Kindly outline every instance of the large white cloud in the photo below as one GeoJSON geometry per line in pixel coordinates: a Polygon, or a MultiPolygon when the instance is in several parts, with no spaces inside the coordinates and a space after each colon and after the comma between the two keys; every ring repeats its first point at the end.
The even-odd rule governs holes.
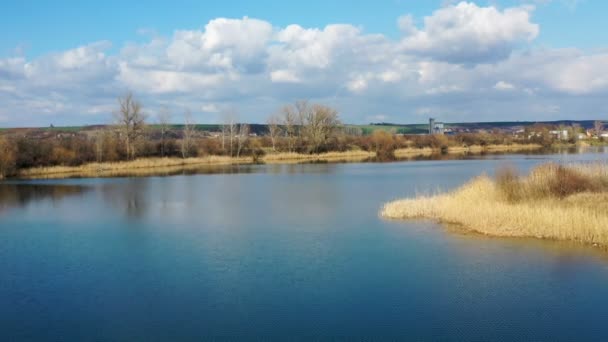
{"type": "Polygon", "coordinates": [[[506,9],[501,11],[495,7],[480,7],[473,3],[463,2],[456,5],[439,9],[430,16],[424,18],[424,27],[420,31],[414,26],[410,16],[400,17],[399,24],[402,31],[407,35],[402,42],[404,52],[417,54],[434,59],[456,63],[475,64],[481,62],[493,62],[508,57],[512,50],[520,44],[533,40],[539,34],[539,25],[530,22],[530,13],[534,7],[527,6],[506,9]]]}
{"type": "Polygon", "coordinates": [[[354,25],[336,24],[320,28],[308,28],[295,24],[277,28],[267,21],[252,18],[211,20],[202,30],[178,30],[170,37],[154,36],[144,43],[125,43],[113,54],[110,42],[98,42],[28,60],[22,56],[0,58],[0,114],[4,125],[41,125],[53,121],[57,124],[102,123],[108,121],[117,96],[129,89],[140,97],[151,114],[161,105],[171,105],[176,111],[188,107],[200,116],[199,121],[214,121],[222,108],[237,108],[245,121],[260,122],[281,104],[302,98],[325,102],[340,108],[344,121],[359,122],[382,116],[383,121],[416,122],[431,114],[448,121],[510,119],[540,119],[596,115],[608,109],[602,99],[608,92],[608,53],[586,53],[576,49],[537,48],[528,43],[538,35],[539,27],[531,21],[531,7],[498,8],[463,2],[438,9],[418,29],[414,16],[399,17],[398,25],[404,37],[395,40],[380,34],[371,34],[354,25]]]}
{"type": "Polygon", "coordinates": [[[237,70],[241,72],[255,72],[263,68],[267,45],[271,37],[273,29],[271,24],[265,21],[250,18],[234,19],[219,18],[211,21],[206,25],[204,31],[176,31],[172,42],[167,49],[167,56],[170,62],[180,69],[195,70],[202,68],[210,68],[224,70],[237,70]]]}
{"type": "Polygon", "coordinates": [[[608,53],[603,53],[586,55],[580,52],[575,51],[572,53],[568,53],[555,60],[548,61],[539,66],[543,70],[542,74],[545,82],[545,85],[559,91],[575,94],[582,94],[603,92],[608,89],[608,53]]]}
{"type": "Polygon", "coordinates": [[[105,52],[111,47],[111,43],[106,41],[101,41],[62,52],[58,53],[53,53],[43,57],[24,64],[24,73],[27,80],[27,85],[50,89],[73,88],[73,87],[80,88],[82,84],[95,86],[99,86],[101,82],[111,81],[114,77],[116,72],[116,62],[114,57],[108,57],[105,52]]]}
{"type": "Polygon", "coordinates": [[[11,57],[13,58],[0,59],[0,79],[5,79],[12,80],[21,78],[25,77],[25,73],[24,66],[26,62],[25,58],[21,57],[11,57]]]}

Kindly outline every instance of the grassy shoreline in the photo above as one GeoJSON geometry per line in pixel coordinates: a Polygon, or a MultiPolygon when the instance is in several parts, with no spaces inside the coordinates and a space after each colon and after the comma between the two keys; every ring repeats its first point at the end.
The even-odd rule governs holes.
{"type": "MultiPolygon", "coordinates": [[[[470,153],[497,152],[511,152],[526,151],[539,150],[543,148],[543,146],[538,144],[514,144],[508,145],[489,145],[483,146],[479,145],[463,146],[456,146],[448,147],[445,153],[451,154],[470,153]]],[[[429,147],[421,148],[405,148],[397,149],[394,153],[396,157],[405,157],[415,155],[429,155],[442,152],[441,148],[433,148],[429,147]]]]}
{"type": "Polygon", "coordinates": [[[78,166],[55,166],[24,169],[19,171],[17,178],[29,179],[46,178],[57,178],[75,176],[83,176],[100,177],[117,175],[130,174],[134,176],[153,174],[157,172],[166,173],[182,169],[194,169],[198,167],[208,166],[243,165],[259,162],[271,164],[313,161],[360,161],[374,157],[375,153],[363,151],[346,151],[344,152],[333,152],[317,154],[277,153],[267,155],[256,161],[250,156],[243,157],[211,156],[192,158],[142,158],[130,161],[92,163],[85,164],[78,166]]]}
{"type": "Polygon", "coordinates": [[[60,166],[40,167],[20,170],[18,174],[18,178],[34,178],[59,174],[82,174],[87,175],[99,173],[118,171],[148,169],[175,167],[181,167],[193,165],[225,165],[239,163],[251,163],[252,159],[248,157],[246,158],[233,158],[221,156],[211,156],[199,158],[188,158],[184,159],[178,158],[143,158],[130,161],[91,163],[85,164],[78,166],[60,166]]]}
{"type": "Polygon", "coordinates": [[[380,213],[382,217],[392,219],[429,219],[459,227],[463,229],[497,237],[520,237],[571,241],[598,246],[608,250],[608,165],[602,164],[579,165],[566,167],[551,164],[538,167],[525,177],[512,173],[498,174],[496,181],[486,176],[478,177],[452,192],[430,196],[419,196],[409,199],[399,200],[385,204],[380,213]]]}
{"type": "Polygon", "coordinates": [[[275,163],[297,162],[314,161],[358,161],[376,157],[376,153],[362,150],[351,150],[353,151],[335,152],[330,152],[318,154],[285,153],[274,153],[268,154],[261,158],[262,162],[270,164],[275,163]]]}
{"type": "MultiPolygon", "coordinates": [[[[78,176],[83,177],[102,177],[120,175],[146,176],[157,172],[172,172],[182,169],[192,169],[203,166],[216,166],[259,163],[274,164],[310,162],[319,161],[335,162],[346,161],[354,162],[368,160],[377,156],[375,152],[360,150],[339,152],[330,152],[318,154],[284,153],[270,153],[256,160],[249,156],[244,157],[212,156],[193,158],[142,158],[130,161],[91,163],[75,166],[55,166],[24,169],[19,171],[16,178],[30,179],[45,178],[57,178],[78,176]]],[[[454,147],[447,150],[447,154],[467,153],[528,151],[542,148],[542,146],[530,144],[520,145],[497,145],[461,147],[454,147]]],[[[395,150],[395,158],[418,156],[426,156],[442,153],[441,149],[429,148],[409,148],[395,150]]]]}

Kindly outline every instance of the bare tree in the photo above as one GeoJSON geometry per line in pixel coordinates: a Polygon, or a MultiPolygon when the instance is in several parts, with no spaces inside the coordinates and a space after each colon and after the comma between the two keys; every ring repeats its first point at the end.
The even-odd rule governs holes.
{"type": "Polygon", "coordinates": [[[295,102],[294,107],[296,109],[298,117],[301,124],[303,119],[307,114],[310,111],[311,107],[308,100],[299,100],[295,102]]]}
{"type": "Polygon", "coordinates": [[[323,146],[324,146],[331,135],[335,130],[339,124],[338,113],[336,110],[327,106],[315,104],[310,107],[302,116],[302,129],[308,145],[309,152],[314,153],[318,153],[323,146]]]}
{"type": "Polygon", "coordinates": [[[230,156],[233,156],[233,148],[234,144],[233,144],[237,130],[237,125],[235,122],[231,122],[229,125],[229,134],[230,152],[230,156]]]}
{"type": "Polygon", "coordinates": [[[226,152],[225,151],[225,144],[226,130],[226,126],[227,125],[223,124],[221,126],[221,140],[222,138],[221,145],[222,151],[226,152]]]}
{"type": "Polygon", "coordinates": [[[276,115],[272,115],[267,119],[267,123],[269,134],[271,141],[273,151],[276,151],[276,141],[278,137],[281,133],[280,120],[278,116],[276,115]]]}
{"type": "Polygon", "coordinates": [[[125,144],[125,148],[127,159],[133,159],[136,153],[135,148],[135,141],[143,134],[145,126],[145,117],[141,103],[134,98],[132,93],[129,92],[118,99],[120,109],[114,113],[115,118],[125,144]]]}
{"type": "Polygon", "coordinates": [[[185,114],[185,118],[183,132],[182,142],[181,147],[182,157],[187,158],[190,156],[192,148],[192,141],[195,133],[195,129],[192,118],[191,112],[188,109],[185,114]]]}
{"type": "MultiPolygon", "coordinates": [[[[226,133],[228,133],[229,139],[229,146],[228,148],[230,156],[234,156],[234,145],[236,134],[238,133],[237,129],[238,129],[236,121],[236,114],[233,110],[229,110],[222,113],[222,117],[223,125],[222,129],[223,133],[223,142],[226,133]]],[[[222,144],[224,147],[224,142],[222,144]]]]}
{"type": "Polygon", "coordinates": [[[342,130],[345,135],[356,136],[362,136],[363,134],[363,130],[359,127],[347,126],[342,128],[342,130]]]}
{"type": "Polygon", "coordinates": [[[578,137],[581,129],[579,124],[574,123],[571,125],[566,127],[567,133],[567,135],[571,141],[575,142],[578,141],[578,137]]]}
{"type": "Polygon", "coordinates": [[[103,160],[104,145],[105,135],[103,130],[98,130],[95,134],[94,138],[95,144],[95,148],[96,158],[97,162],[102,162],[103,160]]]}
{"type": "Polygon", "coordinates": [[[294,107],[289,105],[283,107],[281,111],[282,113],[282,124],[284,128],[284,132],[288,147],[288,152],[293,152],[295,143],[296,135],[298,131],[296,126],[298,121],[298,116],[296,111],[294,107]]]}
{"type": "Polygon", "coordinates": [[[597,136],[599,137],[603,131],[604,127],[603,122],[598,120],[594,122],[594,131],[596,135],[597,136]]]}
{"type": "Polygon", "coordinates": [[[7,176],[11,174],[15,170],[16,166],[16,153],[14,145],[5,137],[0,136],[0,180],[7,176]]]}
{"type": "Polygon", "coordinates": [[[313,107],[310,105],[308,100],[299,100],[295,102],[294,106],[296,113],[296,136],[299,146],[303,146],[303,141],[304,137],[303,134],[304,132],[302,131],[305,125],[306,118],[308,117],[313,107]]]}
{"type": "Polygon", "coordinates": [[[171,114],[167,106],[162,106],[159,111],[158,116],[158,122],[161,133],[161,157],[164,157],[166,153],[166,136],[170,128],[171,114]]]}
{"type": "Polygon", "coordinates": [[[247,141],[249,137],[250,130],[250,126],[246,124],[240,124],[239,127],[239,131],[237,137],[237,153],[236,155],[238,159],[240,156],[241,151],[244,145],[247,141]]]}

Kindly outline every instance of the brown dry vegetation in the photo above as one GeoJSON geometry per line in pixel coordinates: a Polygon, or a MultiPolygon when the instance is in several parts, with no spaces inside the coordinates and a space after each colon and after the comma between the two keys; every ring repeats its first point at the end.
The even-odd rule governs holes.
{"type": "Polygon", "coordinates": [[[223,123],[214,131],[197,130],[188,112],[184,124],[179,127],[168,124],[171,114],[167,108],[161,109],[156,118],[157,126],[149,125],[145,120],[149,116],[144,107],[130,92],[118,99],[114,125],[100,126],[90,130],[40,129],[20,129],[13,132],[3,132],[0,136],[0,177],[30,177],[66,173],[76,173],[87,174],[120,170],[140,170],[146,168],[160,168],[202,164],[226,164],[260,162],[337,161],[361,160],[371,158],[378,160],[389,160],[441,153],[460,153],[492,151],[509,151],[540,148],[540,144],[530,145],[531,141],[496,131],[491,134],[466,133],[453,136],[435,135],[401,135],[383,130],[376,130],[365,136],[362,129],[341,124],[338,111],[325,105],[300,101],[282,108],[269,119],[268,126],[251,133],[250,125],[237,122],[234,114],[226,113],[223,123]]]}
{"type": "Polygon", "coordinates": [[[56,166],[32,168],[20,170],[18,175],[22,178],[34,178],[65,174],[70,175],[76,174],[81,175],[111,174],[120,171],[150,169],[148,170],[158,169],[199,165],[215,165],[242,164],[251,163],[253,159],[246,157],[239,158],[224,156],[206,156],[208,157],[188,158],[183,159],[179,158],[144,158],[131,161],[94,163],[89,163],[77,166],[56,166]]]}
{"type": "MultiPolygon", "coordinates": [[[[79,165],[58,165],[26,168],[18,170],[16,176],[20,178],[32,179],[37,178],[58,178],[75,176],[84,177],[101,177],[122,175],[141,176],[162,173],[172,173],[182,170],[194,169],[200,166],[263,163],[271,164],[286,163],[296,163],[320,161],[335,162],[352,162],[363,161],[374,158],[385,160],[395,157],[400,158],[408,158],[433,155],[442,151],[430,148],[409,148],[396,150],[392,155],[382,154],[383,150],[381,146],[379,150],[373,151],[358,149],[320,153],[316,154],[289,152],[278,152],[265,154],[258,156],[253,155],[238,157],[234,157],[219,155],[205,155],[201,157],[182,158],[172,157],[161,158],[157,157],[140,158],[132,161],[100,162],[92,162],[79,165]]],[[[514,145],[510,151],[516,151],[518,145],[514,145]]],[[[478,150],[470,150],[469,153],[478,153],[478,150]]],[[[449,153],[459,153],[462,151],[449,151],[449,153]]],[[[522,145],[522,150],[527,150],[526,145],[522,145]]],[[[0,171],[3,163],[0,158],[0,171]]],[[[57,153],[54,148],[52,153],[57,153]]],[[[490,149],[486,151],[494,151],[490,149]]]]}
{"type": "Polygon", "coordinates": [[[394,151],[394,155],[397,157],[405,157],[415,155],[429,155],[437,153],[446,153],[450,154],[465,153],[501,152],[508,152],[529,151],[542,149],[544,146],[537,144],[511,144],[507,145],[503,144],[497,145],[482,145],[460,146],[451,146],[443,149],[441,148],[425,147],[419,148],[413,147],[399,148],[394,151]]]}
{"type": "MultiPolygon", "coordinates": [[[[315,154],[291,152],[278,152],[265,154],[236,157],[221,155],[201,154],[201,157],[182,158],[172,157],[161,158],[157,157],[147,157],[129,161],[99,162],[88,162],[78,165],[65,164],[24,168],[18,170],[15,175],[23,179],[76,176],[87,177],[124,175],[125,174],[135,176],[153,174],[167,170],[176,171],[182,168],[190,168],[199,166],[262,163],[274,164],[281,163],[294,163],[320,161],[336,162],[343,161],[351,162],[368,160],[374,157],[384,161],[393,157],[402,158],[408,158],[420,156],[428,156],[442,152],[431,148],[408,148],[395,150],[392,155],[384,153],[388,150],[380,148],[372,151],[359,149],[329,152],[315,154]]],[[[60,156],[71,155],[67,151],[61,148],[52,148],[51,157],[60,160],[60,156]]],[[[517,151],[518,145],[513,145],[509,151],[517,151]]],[[[527,150],[531,147],[522,144],[522,150],[527,150]]],[[[460,153],[460,150],[451,150],[447,153],[460,153]]],[[[3,171],[3,163],[0,157],[0,171],[3,171]]],[[[478,153],[478,150],[467,150],[471,153],[478,153]]],[[[490,148],[482,151],[498,151],[490,148]]]]}
{"type": "Polygon", "coordinates": [[[461,146],[457,146],[449,147],[448,150],[449,153],[465,152],[501,152],[520,151],[535,150],[543,148],[543,146],[539,144],[498,144],[494,145],[481,145],[461,146]]]}
{"type": "MultiPolygon", "coordinates": [[[[185,170],[210,165],[252,164],[257,161],[252,157],[206,156],[207,157],[179,158],[143,158],[130,161],[115,162],[89,163],[77,166],[55,166],[31,168],[20,170],[18,174],[19,178],[57,178],[69,176],[103,176],[130,175],[137,176],[159,173],[170,173],[179,170],[185,170]]],[[[283,163],[309,161],[360,161],[375,156],[370,152],[358,150],[356,151],[332,152],[317,154],[283,153],[276,153],[263,156],[256,162],[273,163],[283,163]]]]}
{"type": "Polygon", "coordinates": [[[377,156],[372,152],[360,150],[350,150],[352,151],[334,152],[329,152],[317,154],[289,153],[288,152],[267,154],[261,158],[261,161],[267,163],[279,163],[293,161],[299,162],[304,161],[348,161],[363,160],[377,156]]]}
{"type": "Polygon", "coordinates": [[[5,137],[0,137],[0,179],[3,179],[4,177],[13,173],[15,168],[15,150],[14,148],[5,137]]]}
{"type": "Polygon", "coordinates": [[[385,205],[380,213],[383,217],[397,219],[426,218],[457,225],[466,229],[489,235],[511,237],[529,237],[560,240],[568,240],[598,245],[608,249],[608,165],[602,164],[568,165],[545,164],[537,167],[528,176],[520,176],[514,168],[505,168],[498,171],[495,180],[485,176],[478,177],[453,192],[431,196],[419,196],[415,198],[395,201],[385,205]]]}

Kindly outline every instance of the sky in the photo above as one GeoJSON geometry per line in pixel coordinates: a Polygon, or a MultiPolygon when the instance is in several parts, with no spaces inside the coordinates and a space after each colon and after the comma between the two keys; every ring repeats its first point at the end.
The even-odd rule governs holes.
{"type": "Polygon", "coordinates": [[[176,123],[189,111],[200,124],[220,122],[225,112],[235,113],[241,122],[262,123],[285,104],[305,99],[337,108],[343,122],[362,124],[373,122],[420,123],[432,117],[448,122],[514,120],[608,119],[608,25],[603,18],[608,11],[608,2],[597,0],[533,0],[453,1],[445,0],[305,1],[164,1],[130,2],[109,0],[93,2],[75,1],[24,1],[0,4],[0,127],[103,124],[110,123],[119,97],[130,91],[141,101],[151,123],[161,107],[168,107],[176,123]]]}

